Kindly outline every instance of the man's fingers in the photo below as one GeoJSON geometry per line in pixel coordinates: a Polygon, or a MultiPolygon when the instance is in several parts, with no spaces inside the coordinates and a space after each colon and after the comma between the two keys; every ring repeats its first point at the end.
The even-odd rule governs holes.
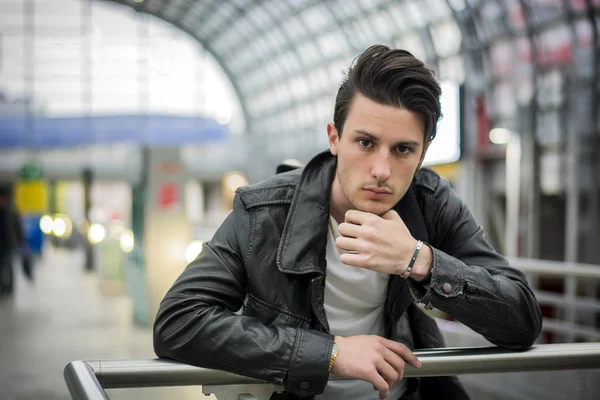
{"type": "Polygon", "coordinates": [[[383,354],[384,359],[390,366],[396,370],[398,375],[397,380],[398,381],[402,380],[404,375],[405,365],[405,361],[399,356],[394,352],[386,348],[383,354]]]}
{"type": "Polygon", "coordinates": [[[389,349],[400,356],[407,362],[413,366],[417,368],[421,368],[421,363],[415,355],[403,344],[387,339],[383,339],[382,343],[389,349]]]}
{"type": "Polygon", "coordinates": [[[373,384],[374,389],[378,391],[380,399],[385,399],[389,394],[389,390],[390,386],[385,380],[377,371],[373,371],[373,373],[369,376],[368,376],[366,380],[373,384]]]}
{"type": "Polygon", "coordinates": [[[380,218],[374,214],[367,212],[356,210],[348,210],[345,214],[344,218],[344,222],[348,223],[352,223],[358,225],[362,225],[370,219],[374,217],[380,218]]]}
{"type": "Polygon", "coordinates": [[[340,234],[342,236],[355,238],[359,236],[361,232],[362,226],[356,224],[344,222],[338,225],[338,231],[340,234]]]}
{"type": "Polygon", "coordinates": [[[359,239],[347,237],[341,237],[341,236],[337,238],[335,242],[338,247],[344,250],[360,252],[360,250],[363,250],[363,242],[359,239]]]}
{"type": "Polygon", "coordinates": [[[376,366],[377,370],[387,383],[390,387],[394,384],[399,380],[399,374],[397,370],[384,359],[381,359],[376,366]]]}
{"type": "Polygon", "coordinates": [[[390,220],[397,220],[401,219],[401,218],[398,213],[394,210],[392,210],[394,209],[390,210],[384,214],[382,216],[383,219],[390,220]]]}
{"type": "Polygon", "coordinates": [[[343,253],[340,257],[340,261],[347,265],[370,269],[368,267],[370,256],[362,254],[343,253]]]}

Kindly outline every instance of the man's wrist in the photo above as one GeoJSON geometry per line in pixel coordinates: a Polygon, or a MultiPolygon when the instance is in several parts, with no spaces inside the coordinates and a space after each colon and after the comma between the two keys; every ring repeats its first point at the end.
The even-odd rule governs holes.
{"type": "Polygon", "coordinates": [[[410,277],[413,269],[416,264],[416,261],[423,245],[423,241],[417,240],[415,244],[414,252],[413,252],[412,256],[407,265],[399,274],[402,278],[406,279],[410,277]]]}
{"type": "Polygon", "coordinates": [[[429,275],[433,258],[432,250],[428,245],[424,244],[421,249],[416,260],[409,277],[416,281],[421,281],[426,279],[429,275]]]}

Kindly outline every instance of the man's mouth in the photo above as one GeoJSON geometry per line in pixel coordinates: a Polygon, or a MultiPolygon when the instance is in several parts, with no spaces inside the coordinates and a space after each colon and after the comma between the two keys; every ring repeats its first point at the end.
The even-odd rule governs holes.
{"type": "Polygon", "coordinates": [[[391,190],[387,188],[376,187],[372,186],[369,186],[364,188],[364,190],[365,190],[380,194],[391,194],[391,190]]]}

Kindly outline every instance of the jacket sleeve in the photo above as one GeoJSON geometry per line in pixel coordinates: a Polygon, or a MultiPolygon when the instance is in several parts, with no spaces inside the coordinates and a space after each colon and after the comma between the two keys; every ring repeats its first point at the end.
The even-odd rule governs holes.
{"type": "MultiPolygon", "coordinates": [[[[425,215],[429,231],[433,233],[431,246],[433,255],[431,284],[422,301],[448,314],[477,332],[496,345],[516,350],[530,347],[541,333],[542,319],[539,305],[522,272],[510,267],[506,259],[495,251],[487,241],[484,232],[466,206],[450,187],[446,180],[440,179],[425,215]]],[[[423,295],[424,289],[417,284],[411,283],[412,288],[423,295]]]]}
{"type": "Polygon", "coordinates": [[[186,363],[207,368],[223,370],[279,384],[285,384],[285,390],[302,397],[322,393],[328,379],[328,363],[333,343],[333,336],[319,331],[288,326],[266,325],[256,318],[237,314],[243,304],[246,294],[246,270],[244,266],[242,250],[248,241],[248,216],[236,195],[234,209],[219,228],[210,242],[205,244],[201,253],[184,271],[166,294],[159,308],[154,325],[154,351],[160,357],[172,358],[186,363]]]}

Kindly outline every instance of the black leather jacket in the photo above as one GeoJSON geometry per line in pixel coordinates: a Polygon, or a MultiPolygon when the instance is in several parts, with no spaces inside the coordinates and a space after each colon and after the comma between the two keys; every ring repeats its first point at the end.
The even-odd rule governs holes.
{"type": "MultiPolygon", "coordinates": [[[[238,189],[232,211],[197,258],[187,267],[168,292],[161,304],[154,324],[154,347],[157,355],[204,367],[224,370],[285,385],[285,392],[277,398],[311,397],[322,392],[328,380],[328,363],[333,344],[323,305],[326,270],[325,251],[327,240],[330,190],[337,159],[326,152],[318,155],[304,168],[280,174],[255,185],[238,189]]],[[[401,315],[406,312],[411,323],[410,347],[443,347],[443,342],[435,323],[415,306],[408,289],[409,284],[427,304],[451,315],[497,345],[514,349],[530,347],[541,333],[541,315],[538,304],[522,273],[510,267],[502,256],[498,255],[487,242],[483,231],[446,181],[429,169],[424,168],[416,174],[412,187],[395,208],[415,238],[428,241],[433,253],[431,285],[428,291],[411,281],[393,275],[389,283],[384,317],[389,338],[400,340],[398,328],[401,315]]],[[[421,398],[433,397],[423,392],[435,388],[444,392],[443,398],[467,398],[456,379],[421,384],[421,398]]],[[[415,392],[420,380],[413,380],[408,387],[415,392]]]]}

